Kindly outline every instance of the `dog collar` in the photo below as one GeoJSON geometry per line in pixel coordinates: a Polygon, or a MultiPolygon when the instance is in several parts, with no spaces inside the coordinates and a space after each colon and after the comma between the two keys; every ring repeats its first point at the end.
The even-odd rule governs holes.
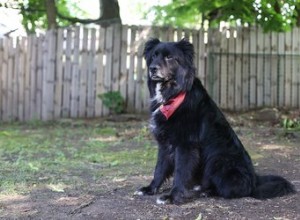
{"type": "Polygon", "coordinates": [[[168,101],[166,104],[162,104],[159,108],[162,113],[166,118],[168,120],[173,114],[176,110],[182,103],[183,102],[186,95],[186,93],[185,92],[181,92],[175,97],[169,100],[168,101]]]}

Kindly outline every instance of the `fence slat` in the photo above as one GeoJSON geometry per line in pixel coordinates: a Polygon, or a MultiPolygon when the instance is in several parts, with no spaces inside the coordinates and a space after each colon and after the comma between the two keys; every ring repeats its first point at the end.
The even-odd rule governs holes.
{"type": "Polygon", "coordinates": [[[285,48],[284,46],[285,52],[284,50],[285,56],[285,105],[287,108],[292,106],[292,102],[291,98],[292,94],[292,59],[291,55],[292,51],[292,34],[291,32],[287,32],[286,34],[285,32],[285,48]]]}
{"type": "Polygon", "coordinates": [[[112,90],[115,91],[119,91],[120,77],[120,57],[121,39],[121,26],[119,25],[115,25],[113,26],[114,30],[113,48],[113,52],[112,71],[112,90]]]}
{"type": "Polygon", "coordinates": [[[279,71],[278,76],[278,83],[277,81],[278,87],[278,105],[283,107],[285,102],[285,62],[284,48],[285,46],[285,34],[283,33],[279,33],[278,36],[278,54],[279,58],[278,71],[279,71]]]}
{"type": "Polygon", "coordinates": [[[220,74],[221,78],[220,83],[221,83],[220,88],[221,92],[220,101],[220,107],[224,109],[227,109],[228,107],[228,98],[227,100],[228,94],[227,90],[228,76],[228,52],[228,38],[226,37],[227,31],[227,29],[223,29],[222,32],[221,42],[220,46],[221,62],[220,74]]]}
{"type": "Polygon", "coordinates": [[[71,111],[70,113],[72,118],[78,117],[79,111],[79,88],[80,83],[79,70],[79,57],[80,37],[80,27],[76,27],[75,30],[74,36],[74,40],[73,53],[74,59],[72,63],[72,69],[71,88],[71,111]]]}
{"type": "Polygon", "coordinates": [[[138,42],[136,46],[137,48],[137,56],[136,60],[137,60],[135,76],[136,76],[135,81],[135,111],[140,112],[142,112],[142,102],[143,84],[143,76],[144,72],[142,67],[143,57],[143,45],[140,43],[139,43],[142,36],[142,30],[140,27],[137,32],[137,34],[138,42]]]}
{"type": "Polygon", "coordinates": [[[264,37],[263,32],[261,28],[257,28],[256,30],[257,30],[257,53],[258,58],[257,63],[257,105],[255,106],[260,107],[264,106],[263,105],[263,100],[264,96],[263,91],[263,86],[264,77],[263,79],[264,62],[263,57],[264,59],[264,50],[263,52],[264,46],[264,37]]]}
{"type": "Polygon", "coordinates": [[[44,35],[42,35],[38,37],[38,44],[37,61],[37,65],[36,92],[36,114],[37,119],[41,119],[42,117],[42,107],[43,99],[42,101],[43,91],[43,64],[44,66],[43,59],[43,43],[45,39],[44,35]]]}
{"type": "Polygon", "coordinates": [[[0,95],[2,95],[2,110],[3,114],[2,117],[3,121],[8,121],[9,117],[8,116],[7,106],[8,100],[8,67],[9,45],[9,41],[8,39],[4,39],[3,46],[3,50],[4,50],[3,54],[2,71],[2,90],[0,95]]]}
{"type": "Polygon", "coordinates": [[[14,53],[13,43],[13,39],[11,38],[9,38],[8,47],[9,52],[8,55],[8,59],[7,78],[7,112],[8,120],[14,120],[13,109],[13,82],[14,64],[14,57],[13,53],[14,53]]]}
{"type": "Polygon", "coordinates": [[[80,83],[79,102],[79,116],[82,117],[86,116],[87,108],[86,102],[87,96],[86,98],[87,92],[87,82],[88,62],[88,43],[89,31],[87,28],[83,28],[82,47],[80,53],[80,61],[82,62],[79,62],[80,74],[80,83]]]}
{"type": "MultiPolygon", "coordinates": [[[[297,108],[300,108],[300,38],[298,37],[296,37],[294,44],[294,52],[296,56],[296,61],[294,62],[298,65],[296,65],[296,70],[293,70],[296,72],[297,78],[296,78],[298,86],[298,90],[297,94],[298,98],[297,104],[297,108]]],[[[296,28],[295,32],[298,33],[297,36],[300,36],[300,27],[296,28]]]]}
{"type": "Polygon", "coordinates": [[[72,53],[73,35],[73,31],[70,27],[66,30],[66,34],[65,45],[66,43],[65,56],[64,70],[63,79],[63,87],[62,102],[63,100],[62,107],[62,117],[70,117],[70,112],[71,92],[71,82],[72,78],[71,74],[72,70],[72,53]]]}
{"type": "MultiPolygon", "coordinates": [[[[111,27],[107,27],[106,31],[106,35],[105,50],[106,58],[104,74],[104,93],[109,92],[111,91],[112,81],[112,71],[113,53],[113,37],[114,31],[113,26],[109,26],[111,27]]],[[[109,109],[106,109],[108,108],[104,106],[103,109],[103,114],[105,115],[109,114],[109,109]]]]}
{"type": "Polygon", "coordinates": [[[64,49],[64,30],[61,28],[57,30],[57,41],[56,58],[57,56],[56,65],[55,84],[55,88],[54,107],[54,116],[55,118],[59,118],[61,116],[62,106],[62,101],[63,95],[62,97],[63,83],[63,69],[64,49]]]}
{"type": "Polygon", "coordinates": [[[297,41],[299,41],[299,37],[298,29],[296,28],[292,30],[292,49],[291,47],[292,53],[291,57],[292,67],[292,81],[291,102],[291,106],[292,108],[296,108],[298,105],[298,96],[300,91],[298,91],[298,76],[299,72],[298,72],[297,68],[299,64],[299,59],[297,60],[298,57],[296,56],[292,56],[293,54],[298,55],[300,55],[299,45],[297,45],[297,41]]]}
{"type": "Polygon", "coordinates": [[[257,73],[257,60],[256,47],[253,45],[257,45],[257,40],[256,29],[257,28],[253,27],[251,28],[250,29],[249,37],[250,41],[250,75],[250,79],[249,100],[250,108],[254,108],[256,107],[257,93],[256,86],[257,88],[257,77],[256,79],[257,73]]]}
{"type": "MultiPolygon", "coordinates": [[[[249,108],[250,99],[249,95],[250,83],[250,53],[250,35],[250,30],[247,28],[243,28],[242,32],[242,36],[243,34],[241,45],[242,43],[242,60],[241,81],[242,79],[241,89],[238,89],[238,91],[236,91],[235,95],[238,96],[239,91],[241,92],[240,103],[241,101],[241,106],[244,110],[249,108]]],[[[239,63],[239,60],[236,62],[239,63]]]]}
{"type": "MultiPolygon", "coordinates": [[[[105,31],[105,29],[101,27],[99,30],[99,35],[98,37],[99,43],[97,51],[97,60],[98,66],[96,76],[96,96],[97,96],[104,93],[104,86],[103,82],[104,76],[103,55],[104,55],[105,36],[106,36],[105,31]]],[[[96,116],[100,116],[103,115],[103,108],[102,101],[100,98],[96,97],[95,106],[95,114],[96,116]]]]}
{"type": "Polygon", "coordinates": [[[234,38],[234,31],[236,31],[232,28],[231,27],[229,31],[230,33],[230,37],[228,41],[229,41],[228,50],[229,54],[228,59],[228,82],[227,86],[228,96],[228,107],[230,110],[234,110],[235,92],[235,86],[236,68],[236,64],[235,66],[236,60],[236,38],[234,38]]]}
{"type": "Polygon", "coordinates": [[[92,117],[94,116],[94,112],[95,100],[96,99],[95,95],[95,82],[96,76],[95,61],[94,59],[96,55],[96,30],[94,29],[91,30],[90,48],[90,52],[88,58],[88,65],[87,84],[87,115],[88,117],[92,117]]]}
{"type": "Polygon", "coordinates": [[[136,31],[136,27],[132,26],[134,27],[131,27],[130,44],[129,48],[130,48],[129,68],[128,77],[128,92],[127,96],[128,98],[127,107],[128,111],[134,111],[135,99],[134,101],[135,95],[135,79],[134,81],[135,67],[136,62],[135,59],[135,54],[136,50],[135,47],[136,31]]]}
{"type": "Polygon", "coordinates": [[[121,46],[121,52],[120,57],[121,61],[120,68],[120,93],[123,98],[124,98],[126,103],[128,102],[127,95],[127,85],[128,77],[127,66],[128,56],[127,52],[128,46],[128,27],[129,26],[125,25],[122,27],[121,46]]]}
{"type": "Polygon", "coordinates": [[[243,49],[242,45],[243,45],[241,41],[242,41],[243,37],[243,28],[237,28],[237,30],[236,37],[237,35],[236,42],[236,49],[235,72],[235,91],[234,98],[235,96],[235,101],[234,105],[236,110],[241,110],[243,101],[242,103],[243,98],[242,94],[242,74],[243,70],[242,59],[242,53],[243,49]]]}
{"type": "Polygon", "coordinates": [[[271,68],[270,72],[271,82],[271,94],[270,106],[276,106],[278,102],[278,88],[277,84],[278,80],[278,67],[277,63],[278,63],[280,58],[277,56],[278,50],[278,34],[276,33],[271,33],[271,55],[270,53],[271,59],[271,68]]]}
{"type": "Polygon", "coordinates": [[[263,50],[264,54],[264,67],[263,74],[264,72],[263,85],[263,105],[268,107],[271,106],[271,73],[271,44],[272,40],[271,37],[271,33],[265,33],[264,36],[264,46],[263,50]]]}
{"type": "Polygon", "coordinates": [[[43,74],[43,86],[44,90],[43,95],[43,100],[42,119],[45,120],[53,120],[54,116],[54,91],[55,73],[55,63],[56,59],[55,54],[56,54],[55,50],[56,40],[56,31],[54,30],[48,30],[46,34],[46,38],[44,50],[44,63],[47,63],[47,65],[44,65],[43,74]]]}

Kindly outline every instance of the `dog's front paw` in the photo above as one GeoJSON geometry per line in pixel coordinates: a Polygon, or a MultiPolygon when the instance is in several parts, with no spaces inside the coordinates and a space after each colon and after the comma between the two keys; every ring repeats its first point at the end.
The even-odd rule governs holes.
{"type": "Polygon", "coordinates": [[[176,191],[172,191],[170,192],[172,193],[163,195],[158,198],[157,197],[156,203],[159,204],[174,204],[178,205],[184,203],[186,200],[186,198],[183,192],[176,191]]]}
{"type": "Polygon", "coordinates": [[[134,194],[135,195],[141,196],[146,195],[152,195],[156,194],[157,191],[158,190],[149,186],[146,187],[143,187],[136,191],[134,194]]]}

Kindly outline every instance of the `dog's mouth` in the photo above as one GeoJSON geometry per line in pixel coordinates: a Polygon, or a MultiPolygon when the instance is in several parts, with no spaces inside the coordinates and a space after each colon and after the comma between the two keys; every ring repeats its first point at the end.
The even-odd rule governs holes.
{"type": "Polygon", "coordinates": [[[165,80],[165,79],[156,75],[153,75],[150,77],[152,81],[160,82],[164,82],[165,80]]]}
{"type": "Polygon", "coordinates": [[[150,77],[152,81],[161,82],[167,82],[171,80],[173,78],[169,77],[163,77],[153,74],[154,75],[150,75],[152,76],[150,77]]]}

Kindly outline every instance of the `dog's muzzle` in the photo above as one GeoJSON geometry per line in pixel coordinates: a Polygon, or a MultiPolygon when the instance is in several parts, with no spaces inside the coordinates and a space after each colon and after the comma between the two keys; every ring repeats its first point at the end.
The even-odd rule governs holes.
{"type": "Polygon", "coordinates": [[[151,79],[151,80],[161,82],[165,81],[164,77],[162,75],[160,67],[156,65],[150,65],[149,68],[149,75],[151,79]]]}

